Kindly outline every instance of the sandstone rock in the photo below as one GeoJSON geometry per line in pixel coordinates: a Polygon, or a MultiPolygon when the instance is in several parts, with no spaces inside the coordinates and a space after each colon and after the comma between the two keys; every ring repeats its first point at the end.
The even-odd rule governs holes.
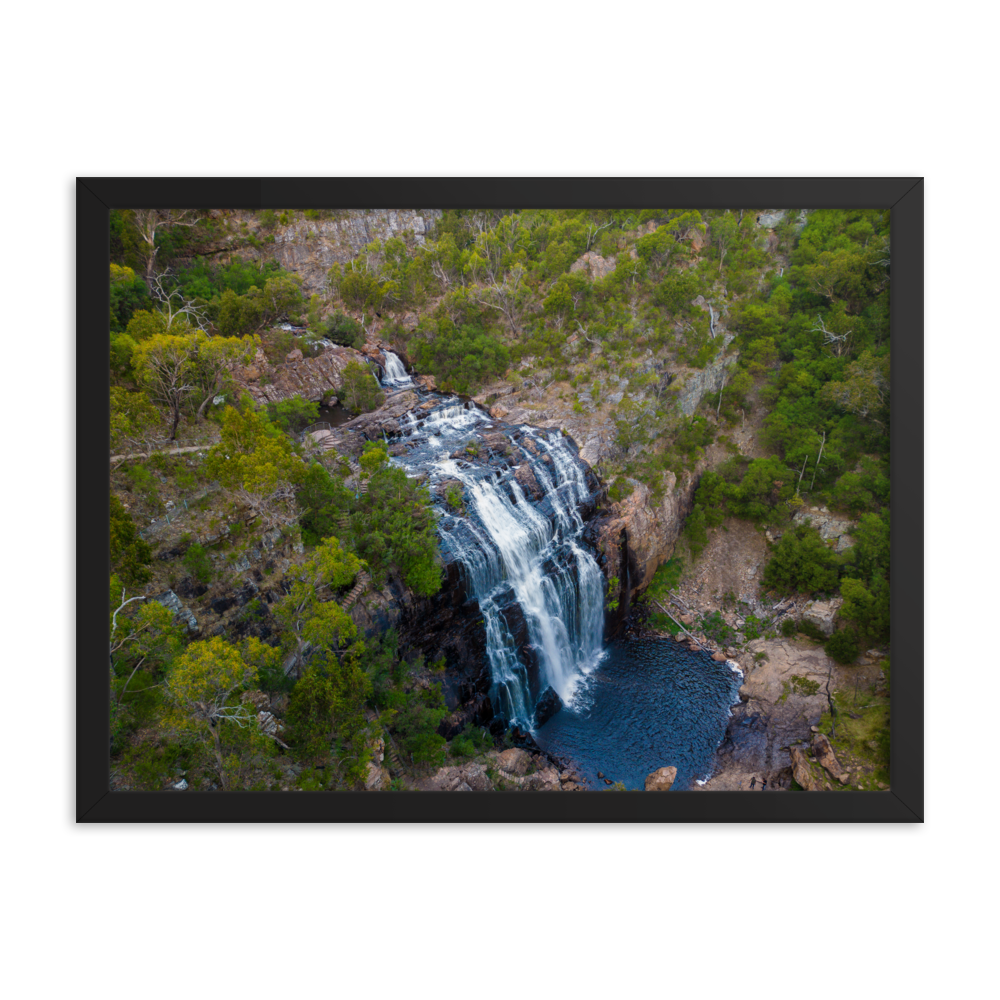
{"type": "Polygon", "coordinates": [[[826,601],[814,601],[806,604],[802,615],[802,621],[809,622],[827,636],[833,635],[836,616],[843,602],[842,597],[826,601]]]}
{"type": "Polygon", "coordinates": [[[712,654],[712,659],[717,662],[726,662],[727,658],[725,654],[720,652],[716,652],[712,654]]]}
{"type": "Polygon", "coordinates": [[[302,361],[304,357],[303,352],[297,348],[286,354],[286,362],[293,362],[302,361]]]}
{"type": "Polygon", "coordinates": [[[645,780],[645,791],[669,791],[676,779],[678,769],[674,766],[666,766],[658,769],[647,776],[645,780]]]}
{"type": "Polygon", "coordinates": [[[500,768],[510,774],[525,775],[531,764],[531,756],[527,751],[517,748],[512,748],[500,753],[497,758],[497,762],[500,768]]]}
{"type": "Polygon", "coordinates": [[[842,784],[846,784],[850,774],[843,769],[837,760],[828,737],[821,733],[817,733],[813,735],[812,744],[816,760],[837,780],[842,784]]]}
{"type": "Polygon", "coordinates": [[[795,781],[806,791],[819,791],[819,784],[814,777],[811,770],[808,758],[803,750],[797,747],[791,747],[790,753],[795,781]]]}
{"type": "Polygon", "coordinates": [[[606,259],[593,251],[588,251],[570,266],[570,272],[584,272],[587,277],[593,280],[603,278],[615,271],[617,265],[614,261],[606,259]]]}

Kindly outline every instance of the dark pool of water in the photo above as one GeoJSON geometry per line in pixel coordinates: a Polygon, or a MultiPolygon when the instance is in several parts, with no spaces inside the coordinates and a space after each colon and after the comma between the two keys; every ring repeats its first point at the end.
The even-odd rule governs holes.
{"type": "Polygon", "coordinates": [[[540,747],[558,756],[570,759],[595,789],[606,787],[597,772],[632,789],[643,789],[646,776],[659,767],[674,765],[679,770],[673,789],[682,790],[713,773],[715,752],[724,738],[730,706],[738,702],[741,675],[703,653],[690,653],[671,640],[627,639],[609,644],[605,659],[589,679],[586,704],[576,709],[564,708],[534,735],[540,747]]]}
{"type": "Polygon", "coordinates": [[[320,405],[318,409],[319,415],[317,419],[329,422],[332,427],[340,426],[352,419],[355,415],[338,402],[335,406],[330,406],[320,405]]]}

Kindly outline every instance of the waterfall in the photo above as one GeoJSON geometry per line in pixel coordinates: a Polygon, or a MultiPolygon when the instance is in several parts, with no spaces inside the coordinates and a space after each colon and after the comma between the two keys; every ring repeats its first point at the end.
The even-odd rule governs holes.
{"type": "Polygon", "coordinates": [[[386,361],[382,384],[386,386],[398,387],[409,386],[413,384],[411,378],[406,372],[404,365],[398,356],[391,351],[383,350],[386,361]]]}
{"type": "Polygon", "coordinates": [[[582,541],[584,523],[578,508],[591,498],[582,463],[558,430],[505,426],[506,454],[502,461],[489,449],[498,442],[496,431],[485,441],[477,432],[494,429],[486,414],[453,398],[430,412],[411,411],[401,423],[409,451],[398,460],[409,474],[426,473],[432,488],[447,480],[460,485],[464,508],[460,513],[444,502],[439,505],[441,549],[460,565],[468,596],[478,601],[486,632],[486,650],[492,678],[491,696],[496,712],[524,729],[534,729],[534,706],[539,696],[551,685],[567,707],[583,704],[584,680],[603,658],[604,575],[582,541]],[[473,440],[477,449],[489,451],[490,460],[475,462],[462,457],[473,440]],[[527,495],[535,492],[532,477],[541,495],[535,500],[527,495]]]}
{"type": "Polygon", "coordinates": [[[715,316],[713,308],[710,302],[708,306],[710,314],[710,335],[714,340],[715,334],[715,316]]]}

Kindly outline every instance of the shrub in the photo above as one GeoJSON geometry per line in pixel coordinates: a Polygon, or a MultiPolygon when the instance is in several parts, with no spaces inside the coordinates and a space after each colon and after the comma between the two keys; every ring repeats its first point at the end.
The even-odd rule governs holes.
{"type": "Polygon", "coordinates": [[[456,484],[451,484],[446,491],[446,500],[449,506],[454,509],[460,509],[463,504],[463,488],[456,484]]]}
{"type": "Polygon", "coordinates": [[[200,583],[207,584],[212,580],[212,562],[208,553],[201,544],[195,543],[188,548],[183,557],[183,563],[189,574],[200,583]]]}
{"type": "Polygon", "coordinates": [[[814,641],[819,642],[826,642],[827,636],[818,627],[808,620],[801,620],[798,625],[798,631],[814,641]]]}
{"type": "Polygon", "coordinates": [[[774,548],[772,557],[765,568],[761,583],[767,590],[792,591],[807,593],[831,591],[836,589],[840,562],[836,554],[824,543],[817,530],[808,525],[800,525],[790,532],[786,532],[774,548]]]}
{"type": "Polygon", "coordinates": [[[381,406],[385,399],[380,385],[368,366],[359,362],[350,361],[343,371],[343,384],[341,390],[341,399],[345,406],[355,413],[371,412],[381,406]]]}
{"type": "Polygon", "coordinates": [[[824,644],[824,651],[838,663],[847,664],[854,662],[860,651],[858,641],[853,629],[843,629],[834,633],[824,644]]]}
{"type": "Polygon", "coordinates": [[[794,619],[787,617],[782,622],[780,628],[781,633],[785,638],[790,638],[796,635],[798,631],[798,628],[794,619]]]}
{"type": "Polygon", "coordinates": [[[817,681],[798,675],[791,676],[791,685],[801,694],[808,696],[814,695],[818,692],[820,685],[817,681]]]}

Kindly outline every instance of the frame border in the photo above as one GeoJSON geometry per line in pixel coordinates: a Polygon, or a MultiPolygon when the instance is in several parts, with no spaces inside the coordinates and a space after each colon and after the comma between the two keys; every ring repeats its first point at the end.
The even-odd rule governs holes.
{"type": "Polygon", "coordinates": [[[148,178],[78,177],[76,186],[77,250],[77,469],[77,822],[331,822],[401,821],[410,822],[923,822],[923,272],[924,214],[922,177],[713,178],[397,177],[314,177],[148,178]],[[892,208],[895,292],[890,317],[894,358],[892,369],[891,477],[893,481],[891,610],[893,629],[892,791],[746,798],[735,792],[649,796],[639,791],[610,796],[535,792],[531,795],[429,792],[408,795],[359,792],[280,794],[237,792],[226,795],[194,792],[173,796],[160,792],[111,793],[108,788],[108,680],[105,656],[109,554],[108,496],[96,471],[105,461],[110,424],[107,319],[110,306],[108,213],[111,208],[315,208],[573,207],[628,208],[646,204],[673,204],[685,207],[892,208]]]}

